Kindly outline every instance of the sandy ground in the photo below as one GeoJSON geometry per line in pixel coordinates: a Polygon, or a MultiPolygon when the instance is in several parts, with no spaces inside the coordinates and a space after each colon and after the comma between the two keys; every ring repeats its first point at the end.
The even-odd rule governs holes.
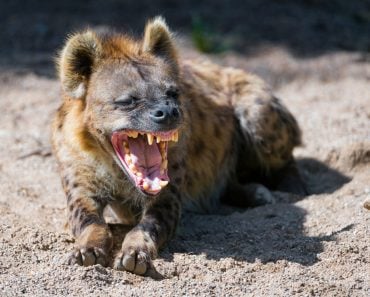
{"type": "MultiPolygon", "coordinates": [[[[370,296],[370,211],[363,208],[364,201],[370,197],[370,65],[368,56],[362,52],[336,49],[309,57],[295,54],[283,45],[268,45],[251,54],[229,51],[222,54],[205,57],[223,65],[237,66],[260,75],[271,84],[275,92],[289,106],[301,125],[304,137],[304,146],[296,150],[300,169],[308,185],[310,195],[299,202],[282,193],[274,193],[282,200],[278,204],[250,209],[237,209],[221,208],[219,214],[207,215],[185,214],[176,237],[160,254],[154,264],[165,279],[158,281],[99,266],[83,267],[65,265],[66,254],[73,248],[73,239],[63,227],[65,220],[64,210],[65,202],[56,168],[55,159],[50,155],[49,128],[51,118],[60,101],[60,87],[52,72],[51,63],[42,54],[22,55],[21,64],[1,63],[0,71],[0,296],[7,296],[279,296],[370,296]]],[[[181,41],[183,55],[187,57],[199,56],[185,39],[181,41]]],[[[118,244],[127,231],[127,227],[114,225],[115,240],[118,244]]]]}

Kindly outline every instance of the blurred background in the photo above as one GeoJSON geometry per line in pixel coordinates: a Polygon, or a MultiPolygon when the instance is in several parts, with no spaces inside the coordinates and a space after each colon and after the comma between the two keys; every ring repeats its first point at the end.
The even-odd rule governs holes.
{"type": "MultiPolygon", "coordinates": [[[[53,56],[62,46],[67,34],[88,27],[110,27],[139,36],[147,19],[157,15],[164,16],[170,26],[186,44],[185,48],[191,48],[197,51],[222,57],[229,52],[245,57],[258,55],[263,51],[278,47],[299,58],[308,58],[334,51],[353,51],[361,53],[360,59],[367,60],[370,49],[370,0],[364,0],[236,0],[232,1],[212,0],[179,1],[163,0],[156,1],[150,0],[108,0],[104,1],[90,0],[83,1],[71,0],[57,1],[14,0],[0,2],[0,67],[16,69],[17,71],[32,70],[39,74],[54,76],[53,56]]],[[[264,77],[263,70],[255,69],[264,77]]]]}

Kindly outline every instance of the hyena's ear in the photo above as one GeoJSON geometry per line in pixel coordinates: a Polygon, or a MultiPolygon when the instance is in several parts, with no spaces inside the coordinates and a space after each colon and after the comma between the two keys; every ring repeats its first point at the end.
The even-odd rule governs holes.
{"type": "Polygon", "coordinates": [[[86,95],[87,84],[91,74],[94,64],[96,63],[101,51],[101,46],[97,36],[91,31],[86,31],[86,32],[73,35],[67,42],[60,55],[58,63],[59,69],[59,73],[63,89],[67,94],[73,98],[80,99],[86,95]]]}
{"type": "Polygon", "coordinates": [[[145,28],[144,37],[142,46],[142,50],[164,59],[167,62],[174,68],[173,70],[177,72],[177,53],[172,39],[172,35],[165,21],[162,17],[159,16],[148,22],[145,28]]]}

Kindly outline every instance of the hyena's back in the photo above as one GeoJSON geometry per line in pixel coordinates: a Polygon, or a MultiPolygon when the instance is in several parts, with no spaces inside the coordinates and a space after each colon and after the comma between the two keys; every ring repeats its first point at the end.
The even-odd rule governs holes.
{"type": "Polygon", "coordinates": [[[190,137],[187,148],[186,173],[184,184],[187,200],[185,204],[192,210],[203,211],[212,211],[217,206],[221,196],[227,195],[226,190],[238,183],[260,181],[262,177],[269,184],[269,177],[283,168],[293,160],[292,153],[294,147],[301,143],[301,133],[293,116],[270,92],[263,81],[257,77],[241,70],[230,68],[223,68],[209,62],[187,61],[182,64],[183,89],[191,105],[189,125],[189,133],[190,137]]]}

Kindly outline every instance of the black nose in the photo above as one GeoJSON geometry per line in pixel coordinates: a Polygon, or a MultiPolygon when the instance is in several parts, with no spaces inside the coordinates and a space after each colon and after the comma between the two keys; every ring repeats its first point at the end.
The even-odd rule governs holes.
{"type": "Polygon", "coordinates": [[[150,118],[155,122],[159,124],[169,123],[173,121],[178,119],[180,115],[179,110],[178,108],[173,106],[167,105],[163,105],[158,107],[157,107],[152,111],[150,113],[150,118]]]}

